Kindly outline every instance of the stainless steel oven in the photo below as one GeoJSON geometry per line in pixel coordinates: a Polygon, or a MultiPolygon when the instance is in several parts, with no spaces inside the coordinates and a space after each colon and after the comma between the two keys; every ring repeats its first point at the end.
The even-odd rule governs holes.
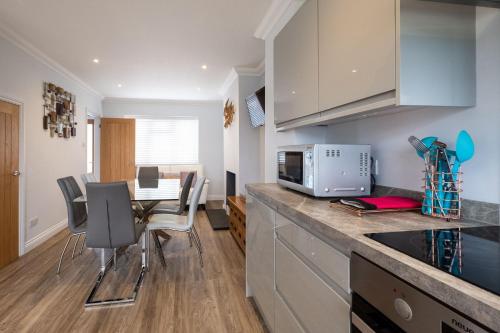
{"type": "Polygon", "coordinates": [[[485,327],[398,278],[357,254],[353,253],[351,257],[351,287],[353,291],[352,298],[351,333],[384,333],[389,332],[393,333],[404,332],[413,333],[493,333],[495,332],[485,327]]]}
{"type": "Polygon", "coordinates": [[[365,145],[309,144],[311,145],[300,145],[279,147],[277,154],[277,182],[286,187],[317,197],[331,197],[364,196],[370,195],[370,145],[365,145]]]}

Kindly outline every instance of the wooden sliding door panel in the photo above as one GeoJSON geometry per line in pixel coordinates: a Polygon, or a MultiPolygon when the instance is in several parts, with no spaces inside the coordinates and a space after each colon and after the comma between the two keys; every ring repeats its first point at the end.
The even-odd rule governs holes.
{"type": "Polygon", "coordinates": [[[9,103],[0,101],[0,268],[1,268],[18,258],[19,246],[19,227],[18,223],[19,195],[19,106],[9,103]]]}
{"type": "Polygon", "coordinates": [[[101,181],[104,182],[127,180],[135,178],[135,119],[130,119],[101,118],[101,181]]]}

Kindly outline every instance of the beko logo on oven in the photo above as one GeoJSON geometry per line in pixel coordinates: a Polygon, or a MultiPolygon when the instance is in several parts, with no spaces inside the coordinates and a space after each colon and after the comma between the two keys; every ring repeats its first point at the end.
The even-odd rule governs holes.
{"type": "Polygon", "coordinates": [[[467,326],[461,322],[457,321],[456,319],[452,319],[452,321],[453,325],[460,329],[464,332],[469,333],[474,333],[474,330],[471,328],[467,326]]]}

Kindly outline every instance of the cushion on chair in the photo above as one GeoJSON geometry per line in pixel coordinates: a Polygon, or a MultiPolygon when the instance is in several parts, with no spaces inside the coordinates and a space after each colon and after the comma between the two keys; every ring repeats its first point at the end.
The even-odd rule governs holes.
{"type": "Polygon", "coordinates": [[[159,202],[161,203],[157,204],[151,212],[151,214],[174,214],[178,212],[180,208],[180,205],[178,204],[179,203],[175,204],[174,203],[170,204],[159,202]]]}

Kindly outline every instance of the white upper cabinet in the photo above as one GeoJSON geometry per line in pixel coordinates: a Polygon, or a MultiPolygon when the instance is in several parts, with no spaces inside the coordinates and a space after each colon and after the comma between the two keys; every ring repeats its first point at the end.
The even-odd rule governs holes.
{"type": "Polygon", "coordinates": [[[372,96],[391,91],[396,90],[396,0],[319,0],[319,101],[319,111],[326,110],[372,96]]]}
{"type": "Polygon", "coordinates": [[[474,106],[476,92],[475,7],[471,6],[416,0],[307,0],[304,4],[274,40],[275,121],[278,131],[304,126],[326,124],[425,106],[464,107],[474,106]]]}
{"type": "Polygon", "coordinates": [[[318,112],[318,24],[317,17],[318,13],[317,0],[308,0],[298,11],[277,36],[274,42],[274,55],[275,123],[280,123],[295,119],[318,112]]]}

